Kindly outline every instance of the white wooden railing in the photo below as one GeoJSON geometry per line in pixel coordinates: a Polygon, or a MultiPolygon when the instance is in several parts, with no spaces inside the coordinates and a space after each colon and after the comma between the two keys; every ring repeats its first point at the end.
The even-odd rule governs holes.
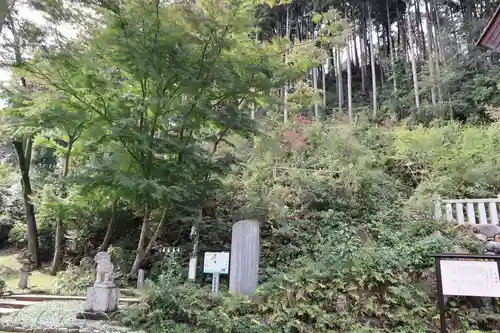
{"type": "Polygon", "coordinates": [[[435,203],[434,218],[437,219],[446,218],[447,221],[462,224],[468,223],[473,224],[499,224],[498,211],[498,206],[500,203],[500,198],[490,198],[488,199],[462,199],[440,200],[435,203]]]}

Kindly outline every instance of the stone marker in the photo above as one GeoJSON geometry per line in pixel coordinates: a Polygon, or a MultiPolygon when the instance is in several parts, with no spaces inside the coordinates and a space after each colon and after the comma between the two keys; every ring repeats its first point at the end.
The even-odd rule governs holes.
{"type": "Polygon", "coordinates": [[[94,259],[97,264],[97,276],[93,287],[88,287],[84,308],[84,312],[77,314],[77,318],[94,319],[105,319],[108,317],[103,314],[115,311],[118,309],[119,295],[119,288],[115,287],[113,274],[114,270],[114,266],[108,253],[106,252],[98,252],[94,259]]]}
{"type": "Polygon", "coordinates": [[[258,285],[260,253],[260,227],[258,221],[244,220],[234,224],[232,230],[230,268],[230,284],[229,288],[232,293],[239,294],[244,294],[250,296],[254,293],[258,285]]]}

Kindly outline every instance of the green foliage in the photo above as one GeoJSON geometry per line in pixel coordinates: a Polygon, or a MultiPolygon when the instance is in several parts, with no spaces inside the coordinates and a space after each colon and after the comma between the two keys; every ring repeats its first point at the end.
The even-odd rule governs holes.
{"type": "Polygon", "coordinates": [[[63,295],[85,295],[87,288],[93,284],[96,276],[95,271],[83,265],[77,266],[69,265],[66,270],[58,273],[55,283],[54,290],[56,294],[63,295]]]}
{"type": "Polygon", "coordinates": [[[156,282],[160,280],[164,283],[173,286],[182,282],[183,278],[183,271],[181,263],[181,259],[178,253],[172,253],[168,253],[162,257],[162,259],[154,263],[151,269],[148,273],[148,280],[156,282]]]}
{"type": "Polygon", "coordinates": [[[0,162],[0,185],[7,184],[11,181],[13,169],[6,163],[4,163],[0,162]]]}
{"type": "MultiPolygon", "coordinates": [[[[389,167],[395,149],[400,147],[401,133],[374,129],[369,127],[353,129],[337,126],[302,125],[296,128],[308,136],[308,149],[295,150],[276,138],[280,136],[270,131],[270,139],[254,144],[245,160],[247,164],[232,175],[223,191],[229,198],[221,197],[233,213],[245,214],[247,210],[256,212],[263,211],[261,276],[263,281],[253,301],[230,297],[224,294],[218,299],[210,300],[205,290],[189,285],[173,285],[159,279],[153,285],[150,297],[141,309],[137,309],[131,320],[137,325],[156,331],[161,327],[166,331],[181,332],[191,329],[203,332],[237,332],[243,325],[248,332],[396,332],[424,332],[435,329],[435,295],[427,275],[434,268],[430,253],[454,251],[457,247],[474,252],[479,250],[480,244],[445,224],[424,218],[427,212],[406,204],[415,188],[399,180],[405,174],[389,167]],[[409,207],[413,214],[406,214],[409,207]]],[[[442,156],[426,145],[425,151],[431,162],[442,156]]],[[[415,140],[408,146],[414,149],[426,143],[422,140],[415,140]]],[[[438,133],[454,133],[450,128],[435,128],[438,133]]]]}
{"type": "Polygon", "coordinates": [[[246,332],[257,333],[274,332],[269,328],[261,324],[259,317],[251,313],[255,307],[250,301],[222,295],[216,299],[209,299],[207,290],[201,290],[192,284],[178,285],[172,285],[169,280],[161,275],[149,296],[147,303],[131,311],[127,311],[125,318],[153,332],[195,332],[199,333],[220,332],[229,332],[242,333],[246,332]]]}
{"type": "Polygon", "coordinates": [[[117,246],[110,246],[108,249],[108,253],[109,253],[115,266],[115,269],[120,272],[127,272],[130,270],[131,266],[131,259],[133,256],[132,251],[124,249],[123,247],[117,246]]]}
{"type": "MultiPolygon", "coordinates": [[[[52,225],[46,224],[41,223],[38,227],[38,236],[40,248],[40,253],[41,257],[45,260],[50,260],[54,244],[54,238],[52,225]]],[[[9,232],[9,237],[8,242],[18,248],[23,248],[27,246],[27,229],[26,224],[22,221],[16,221],[12,226],[9,232]]]]}
{"type": "MultiPolygon", "coordinates": [[[[395,54],[389,67],[385,49],[376,50],[379,67],[387,76],[378,98],[382,118],[400,119],[411,115],[406,124],[389,129],[376,128],[363,119],[373,95],[354,93],[354,104],[359,107],[357,127],[296,121],[283,125],[272,120],[282,118],[282,87],[291,86],[285,106],[289,115],[301,115],[322,101],[319,91],[309,86],[309,71],[329,61],[326,89],[334,89],[329,50],[343,48],[348,35],[358,34],[340,14],[367,16],[364,2],[292,3],[237,1],[160,2],[131,0],[122,2],[91,2],[98,15],[79,17],[79,12],[63,8],[57,1],[37,6],[50,18],[85,19],[85,26],[74,40],[58,38],[38,49],[47,32],[16,14],[9,18],[9,30],[18,26],[20,34],[6,48],[13,48],[16,65],[14,75],[23,78],[23,86],[12,85],[1,92],[8,106],[0,110],[2,138],[22,138],[26,157],[31,158],[34,195],[24,199],[34,201],[42,251],[53,250],[55,224],[62,226],[66,258],[77,260],[99,246],[110,221],[115,221],[110,253],[121,274],[132,269],[132,257],[157,243],[185,246],[190,242],[191,226],[198,226],[201,247],[228,247],[231,222],[243,218],[258,218],[262,223],[262,283],[256,299],[235,298],[225,294],[210,300],[206,290],[181,282],[181,258],[169,257],[152,265],[149,298],[125,317],[125,323],[158,332],[253,332],[257,333],[336,332],[421,332],[434,330],[435,305],[424,276],[432,269],[429,253],[463,248],[478,252],[478,243],[443,224],[428,220],[433,197],[496,197],[500,190],[498,124],[477,126],[477,120],[485,120],[484,105],[499,106],[498,64],[482,52],[463,54],[458,42],[444,43],[442,31],[464,42],[471,39],[466,27],[435,27],[439,73],[431,73],[425,49],[416,55],[422,112],[417,116],[407,54],[395,54]],[[476,126],[433,120],[459,117],[476,126]],[[260,109],[267,114],[261,123],[250,117],[260,109]],[[161,216],[166,216],[164,227],[154,234],[161,216]],[[32,56],[26,62],[19,57],[29,48],[32,56]],[[438,104],[430,96],[437,87],[440,94],[438,104]],[[207,202],[213,203],[210,214],[206,213],[207,202]],[[397,79],[396,90],[387,80],[397,79]]],[[[81,294],[95,278],[90,268],[70,265],[66,271],[59,273],[56,290],[62,294],[81,294]]],[[[370,2],[375,25],[403,21],[406,9],[400,1],[370,2]]],[[[11,232],[11,241],[24,245],[26,226],[17,222],[11,232]]],[[[0,162],[0,185],[12,182],[10,165],[0,162]]],[[[440,11],[457,13],[452,4],[438,4],[440,11]]],[[[475,321],[462,314],[460,320],[472,327],[475,321]]],[[[333,109],[331,97],[322,111],[333,109]]]]}
{"type": "Polygon", "coordinates": [[[439,195],[443,197],[458,197],[465,198],[496,197],[500,190],[498,167],[500,163],[496,153],[500,147],[497,136],[498,130],[498,123],[480,127],[464,126],[457,123],[450,123],[444,126],[435,126],[428,128],[421,127],[410,130],[405,128],[395,129],[394,134],[394,144],[390,158],[392,163],[398,171],[398,176],[410,180],[416,187],[415,197],[439,195]]]}

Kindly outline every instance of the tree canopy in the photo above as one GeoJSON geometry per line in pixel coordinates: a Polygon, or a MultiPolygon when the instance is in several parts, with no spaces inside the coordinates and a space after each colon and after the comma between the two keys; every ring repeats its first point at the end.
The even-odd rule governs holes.
{"type": "MultiPolygon", "coordinates": [[[[495,198],[499,192],[497,154],[499,57],[473,44],[498,3],[494,1],[387,0],[301,1],[202,0],[190,1],[129,0],[121,1],[9,1],[0,2],[0,65],[13,75],[0,92],[6,106],[0,109],[0,239],[10,246],[27,247],[36,268],[51,262],[50,273],[57,276],[58,293],[78,293],[88,282],[92,270],[79,262],[99,251],[109,250],[119,271],[119,285],[128,287],[140,268],[149,268],[152,284],[147,311],[126,314],[126,323],[156,332],[373,332],[419,332],[436,330],[433,293],[429,292],[430,253],[438,251],[482,252],[484,247],[468,232],[431,219],[431,213],[435,198],[495,198]],[[207,300],[200,279],[186,285],[182,279],[189,258],[201,261],[204,250],[229,250],[231,225],[242,218],[261,221],[262,245],[261,284],[255,300],[242,300],[225,295],[219,300],[207,300]],[[159,247],[182,247],[180,257],[159,258],[159,247]],[[26,8],[44,20],[23,16],[26,8]]],[[[450,316],[453,327],[495,328],[492,319],[450,316]]],[[[466,300],[454,300],[453,311],[474,306],[466,300]]]]}

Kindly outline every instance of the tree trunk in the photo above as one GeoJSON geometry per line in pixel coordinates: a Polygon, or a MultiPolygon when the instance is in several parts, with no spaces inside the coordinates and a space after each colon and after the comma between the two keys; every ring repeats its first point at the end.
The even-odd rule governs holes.
{"type": "Polygon", "coordinates": [[[15,148],[18,159],[20,173],[21,175],[21,183],[23,202],[25,211],[27,228],[28,250],[31,255],[31,258],[33,262],[33,267],[37,268],[41,267],[41,262],[39,252],[39,247],[38,234],[35,213],[34,206],[31,201],[32,190],[30,178],[29,174],[31,162],[32,141],[31,137],[27,136],[19,140],[14,140],[13,144],[15,148]]]}
{"type": "Polygon", "coordinates": [[[439,66],[434,61],[435,57],[433,43],[432,33],[431,18],[427,0],[424,0],[424,4],[427,16],[426,21],[426,25],[428,44],[428,60],[429,74],[431,81],[431,99],[432,105],[434,109],[434,113],[437,109],[437,105],[436,84],[437,82],[435,73],[436,73],[435,67],[439,66]]]}
{"type": "Polygon", "coordinates": [[[138,270],[140,267],[141,263],[144,258],[145,254],[144,248],[147,236],[149,232],[149,220],[150,210],[149,203],[146,203],[145,206],[144,214],[141,231],[136,251],[136,257],[130,272],[131,275],[134,276],[136,275],[138,270]]]}
{"type": "Polygon", "coordinates": [[[360,63],[360,57],[357,45],[357,42],[358,38],[356,34],[353,41],[353,49],[354,59],[355,67],[360,68],[361,68],[360,63]]]}
{"type": "Polygon", "coordinates": [[[397,7],[398,27],[398,39],[400,40],[400,44],[399,45],[400,49],[403,53],[403,60],[405,75],[409,74],[408,73],[408,67],[407,65],[410,58],[409,59],[408,45],[407,34],[406,21],[403,15],[405,15],[400,13],[399,6],[397,7]]]}
{"type": "MultiPolygon", "coordinates": [[[[364,12],[363,10],[362,17],[362,27],[361,29],[362,33],[360,37],[360,47],[361,59],[360,63],[361,69],[361,90],[363,95],[365,95],[367,90],[366,88],[367,66],[368,61],[367,60],[367,26],[366,17],[364,12]]],[[[362,7],[364,10],[364,5],[362,7]]]]}
{"type": "Polygon", "coordinates": [[[423,60],[426,59],[428,54],[426,46],[424,30],[423,29],[421,14],[420,9],[420,5],[419,0],[415,0],[415,16],[416,14],[415,23],[415,34],[418,38],[416,39],[420,42],[416,44],[420,45],[419,46],[418,49],[422,51],[422,55],[421,59],[423,60]]]}
{"type": "Polygon", "coordinates": [[[434,0],[429,0],[429,9],[428,11],[430,15],[429,18],[431,25],[431,35],[433,40],[434,50],[433,54],[436,68],[436,76],[438,93],[439,107],[443,108],[444,104],[444,100],[441,82],[441,61],[444,60],[442,55],[441,44],[439,40],[439,24],[438,22],[439,16],[434,0]]]}
{"type": "Polygon", "coordinates": [[[321,68],[322,80],[322,102],[323,114],[325,114],[326,108],[327,99],[326,80],[325,66],[323,64],[321,68]]]}
{"type": "MultiPolygon", "coordinates": [[[[55,237],[54,252],[52,264],[50,270],[50,275],[56,275],[62,263],[63,252],[64,234],[64,222],[59,218],[56,223],[56,230],[55,237]]],[[[65,156],[62,178],[63,183],[69,172],[69,167],[71,154],[74,141],[70,135],[69,137],[68,147],[65,156]]],[[[65,198],[67,194],[63,184],[61,191],[61,197],[65,198]]]]}
{"type": "Polygon", "coordinates": [[[349,35],[347,42],[347,86],[348,92],[347,90],[348,98],[348,112],[349,122],[352,126],[354,122],[353,112],[352,89],[352,77],[351,62],[350,41],[351,37],[349,35]]]}
{"type": "Polygon", "coordinates": [[[387,29],[389,49],[389,53],[391,65],[391,71],[392,71],[391,75],[393,83],[393,86],[394,92],[397,92],[397,83],[395,71],[395,66],[394,51],[391,33],[390,26],[390,15],[388,3],[389,0],[386,0],[386,4],[387,24],[387,29]]]}
{"type": "Polygon", "coordinates": [[[112,213],[110,220],[108,224],[106,233],[104,238],[100,246],[99,245],[99,250],[100,252],[105,251],[107,251],[111,243],[115,226],[117,221],[118,213],[118,201],[116,198],[112,203],[112,213]]]}
{"type": "Polygon", "coordinates": [[[368,7],[369,23],[369,30],[368,30],[370,46],[370,60],[371,64],[372,86],[372,92],[373,108],[372,117],[374,120],[378,116],[377,99],[377,78],[376,74],[375,53],[375,49],[373,41],[373,24],[372,26],[370,7],[368,7]]]}
{"type": "Polygon", "coordinates": [[[64,236],[63,223],[59,218],[56,223],[55,243],[54,248],[54,252],[52,264],[50,270],[50,275],[55,276],[57,273],[62,262],[62,244],[64,240],[64,236]]]}
{"type": "Polygon", "coordinates": [[[145,255],[149,254],[153,247],[158,237],[159,237],[167,219],[168,212],[168,208],[164,208],[162,214],[160,221],[157,226],[155,230],[155,231],[150,239],[148,244],[145,250],[145,255]]]}
{"type": "MultiPolygon", "coordinates": [[[[385,59],[388,59],[387,49],[385,45],[385,38],[382,37],[382,45],[380,41],[381,40],[380,33],[380,28],[377,24],[376,26],[376,30],[377,36],[376,40],[377,44],[377,50],[379,62],[380,79],[379,77],[381,91],[382,90],[383,92],[384,87],[385,69],[382,61],[381,61],[383,55],[384,60],[385,59]],[[380,53],[380,50],[384,50],[384,54],[382,55],[380,53]]],[[[382,35],[384,33],[382,28],[382,35]]]]}
{"type": "MultiPolygon", "coordinates": [[[[29,174],[30,170],[33,145],[33,137],[30,135],[25,135],[20,138],[14,140],[13,144],[15,148],[18,159],[21,178],[21,183],[23,195],[23,201],[25,209],[27,228],[28,250],[31,255],[33,263],[33,267],[37,268],[41,267],[41,262],[39,252],[39,244],[34,205],[31,202],[32,188],[29,174]]],[[[14,53],[16,66],[20,67],[23,63],[21,48],[21,42],[19,34],[12,23],[11,31],[14,42],[14,53]]],[[[5,11],[5,7],[8,3],[8,0],[0,0],[2,3],[5,17],[0,17],[1,22],[3,23],[7,17],[12,21],[12,16],[11,18],[8,12],[8,5],[5,11]]],[[[20,77],[20,81],[24,89],[27,88],[25,77],[20,77]]]]}
{"type": "Polygon", "coordinates": [[[413,51],[414,46],[413,37],[413,30],[411,29],[411,25],[410,12],[408,12],[407,17],[407,31],[410,45],[409,54],[412,70],[412,74],[414,89],[415,101],[415,105],[417,114],[420,114],[420,104],[419,87],[417,71],[415,55],[413,51]]]}
{"type": "MultiPolygon", "coordinates": [[[[288,112],[288,83],[285,83],[284,90],[283,98],[284,108],[283,116],[284,118],[284,123],[287,123],[289,117],[288,112]]],[[[287,38],[290,43],[289,45],[291,44],[290,37],[290,23],[289,16],[290,6],[288,5],[286,9],[286,28],[285,32],[287,38]]],[[[286,49],[285,52],[285,63],[287,63],[288,59],[288,49],[286,49]]]]}
{"type": "Polygon", "coordinates": [[[343,114],[343,102],[344,98],[343,91],[343,73],[342,69],[340,52],[340,48],[337,47],[335,50],[336,60],[337,80],[338,100],[339,114],[343,114]]]}
{"type": "MultiPolygon", "coordinates": [[[[313,90],[314,88],[315,94],[318,90],[318,71],[317,67],[313,67],[312,70],[313,90]]],[[[318,103],[316,100],[314,103],[314,110],[315,120],[318,121],[320,120],[319,107],[318,103]]]]}

